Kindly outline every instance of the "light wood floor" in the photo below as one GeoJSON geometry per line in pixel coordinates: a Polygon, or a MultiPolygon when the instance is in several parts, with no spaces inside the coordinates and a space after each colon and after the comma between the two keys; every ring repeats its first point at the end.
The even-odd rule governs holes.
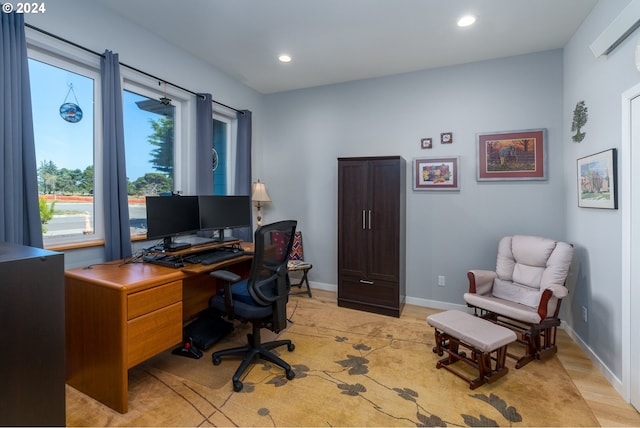
{"type": "MultiPolygon", "coordinates": [[[[607,380],[570,336],[560,328],[557,335],[558,357],[567,372],[598,420],[601,426],[611,427],[615,426],[640,427],[640,415],[635,408],[625,401],[607,380]]],[[[429,308],[412,305],[405,305],[400,318],[425,320],[428,315],[440,311],[429,308]]],[[[336,303],[336,292],[314,289],[312,291],[314,298],[324,301],[336,303]]]]}

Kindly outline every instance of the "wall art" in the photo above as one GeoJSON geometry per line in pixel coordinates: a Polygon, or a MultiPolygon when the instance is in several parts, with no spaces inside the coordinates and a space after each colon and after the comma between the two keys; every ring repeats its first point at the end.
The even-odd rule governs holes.
{"type": "Polygon", "coordinates": [[[581,128],[586,125],[588,118],[588,109],[585,105],[585,101],[579,101],[576,105],[573,114],[573,118],[571,131],[577,133],[572,136],[572,140],[575,142],[581,142],[585,138],[586,134],[585,132],[581,132],[581,128]]]}
{"type": "Polygon", "coordinates": [[[422,138],[421,141],[421,148],[424,149],[431,149],[432,147],[432,138],[422,138]]]}
{"type": "Polygon", "coordinates": [[[453,142],[453,136],[452,132],[444,132],[446,133],[441,133],[441,144],[452,144],[453,142]]]}
{"type": "Polygon", "coordinates": [[[446,190],[459,190],[459,157],[431,157],[427,158],[415,158],[413,162],[413,171],[414,175],[413,186],[413,190],[435,190],[439,191],[446,190]]]}
{"type": "Polygon", "coordinates": [[[477,181],[512,180],[547,180],[546,129],[531,129],[533,130],[509,131],[477,134],[477,181]]]}
{"type": "Polygon", "coordinates": [[[617,154],[616,149],[610,149],[605,151],[581,158],[577,160],[578,203],[578,207],[594,208],[617,209],[617,154]]]}

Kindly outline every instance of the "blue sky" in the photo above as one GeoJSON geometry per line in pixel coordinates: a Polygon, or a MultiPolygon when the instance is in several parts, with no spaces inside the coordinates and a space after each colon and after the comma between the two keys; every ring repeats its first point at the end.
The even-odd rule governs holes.
{"type": "MultiPolygon", "coordinates": [[[[94,116],[93,95],[93,80],[81,75],[34,60],[29,60],[33,117],[37,163],[39,168],[42,161],[52,161],[59,168],[78,169],[83,170],[93,162],[93,120],[94,116]],[[84,113],[81,121],[73,123],[65,121],[60,115],[60,107],[64,102],[77,103],[84,113]],[[69,92],[69,85],[73,85],[73,91],[69,92]]],[[[152,172],[152,166],[148,161],[150,152],[153,147],[147,143],[147,137],[153,133],[149,120],[157,119],[159,115],[140,110],[133,102],[147,98],[125,91],[123,96],[127,169],[127,175],[132,182],[147,172],[152,172]]]]}

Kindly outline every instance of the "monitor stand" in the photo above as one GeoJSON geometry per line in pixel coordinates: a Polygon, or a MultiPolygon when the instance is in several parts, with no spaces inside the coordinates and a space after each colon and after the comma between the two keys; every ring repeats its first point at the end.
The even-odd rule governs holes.
{"type": "Polygon", "coordinates": [[[224,232],[225,230],[223,227],[222,229],[218,229],[217,238],[212,238],[217,242],[221,243],[233,241],[237,241],[238,239],[232,236],[226,237],[224,232]]]}

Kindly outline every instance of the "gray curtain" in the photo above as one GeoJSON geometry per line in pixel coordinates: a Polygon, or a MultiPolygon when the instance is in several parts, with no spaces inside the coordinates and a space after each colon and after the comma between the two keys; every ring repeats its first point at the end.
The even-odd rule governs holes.
{"type": "Polygon", "coordinates": [[[118,55],[106,50],[101,61],[103,133],[104,200],[105,242],[105,254],[106,260],[114,260],[128,257],[132,255],[129,221],[125,159],[122,96],[118,55]]]}
{"type": "MultiPolygon", "coordinates": [[[[237,113],[238,122],[236,163],[235,174],[235,195],[251,195],[251,180],[252,174],[251,151],[252,123],[252,113],[248,110],[244,110],[237,113]]],[[[240,239],[247,242],[253,242],[253,225],[250,227],[237,229],[233,234],[240,239]]]]}
{"type": "Polygon", "coordinates": [[[24,28],[24,14],[0,13],[0,162],[1,168],[0,197],[0,241],[8,242],[42,248],[43,242],[38,199],[37,174],[29,75],[26,40],[24,28]]]}
{"type": "Polygon", "coordinates": [[[212,195],[214,191],[214,176],[212,166],[212,153],[213,133],[212,110],[212,94],[196,94],[196,113],[196,191],[198,195],[212,195]]]}

